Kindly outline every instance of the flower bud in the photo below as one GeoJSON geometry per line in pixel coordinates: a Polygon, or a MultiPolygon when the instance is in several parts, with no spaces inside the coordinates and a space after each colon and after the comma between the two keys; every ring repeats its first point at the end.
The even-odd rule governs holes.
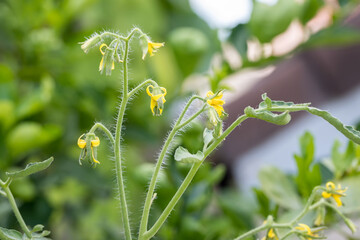
{"type": "Polygon", "coordinates": [[[314,225],[319,226],[320,226],[324,225],[325,221],[325,219],[326,211],[324,206],[320,206],[317,210],[316,215],[315,222],[314,220],[314,225]]]}
{"type": "Polygon", "coordinates": [[[353,233],[357,232],[356,231],[356,227],[352,221],[348,218],[344,218],[344,221],[345,223],[352,232],[353,233]]]}
{"type": "Polygon", "coordinates": [[[94,47],[98,45],[102,40],[100,36],[101,35],[95,34],[84,42],[82,43],[81,48],[85,53],[88,53],[89,50],[94,47]]]}

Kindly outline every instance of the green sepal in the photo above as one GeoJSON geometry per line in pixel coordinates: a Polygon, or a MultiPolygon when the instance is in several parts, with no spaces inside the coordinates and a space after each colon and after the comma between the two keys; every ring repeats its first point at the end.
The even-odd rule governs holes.
{"type": "Polygon", "coordinates": [[[188,150],[180,146],[176,149],[174,157],[176,159],[174,160],[184,163],[194,163],[202,161],[203,157],[204,159],[204,154],[200,151],[199,151],[195,154],[191,154],[188,150]]]}
{"type": "Polygon", "coordinates": [[[269,111],[264,110],[264,111],[257,112],[251,107],[249,106],[245,108],[244,112],[248,117],[260,119],[277,125],[284,125],[288,124],[291,120],[291,117],[288,111],[286,111],[280,114],[276,114],[269,111]]]}
{"type": "Polygon", "coordinates": [[[214,130],[211,130],[207,128],[205,128],[203,134],[204,145],[203,150],[207,149],[208,145],[213,141],[214,137],[213,134],[214,136],[214,130]]]}
{"type": "Polygon", "coordinates": [[[17,171],[11,172],[6,172],[6,175],[14,179],[17,178],[25,177],[32,174],[43,170],[49,167],[52,162],[53,162],[54,158],[52,157],[50,157],[50,158],[41,162],[37,162],[28,164],[25,168],[25,169],[17,171]]]}
{"type": "Polygon", "coordinates": [[[31,231],[32,233],[35,232],[39,232],[43,230],[44,228],[44,226],[40,224],[38,224],[35,226],[34,227],[31,231]]]}

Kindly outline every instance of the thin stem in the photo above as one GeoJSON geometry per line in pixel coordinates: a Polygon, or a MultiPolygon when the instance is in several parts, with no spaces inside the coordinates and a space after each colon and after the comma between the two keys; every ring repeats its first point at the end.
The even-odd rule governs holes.
{"type": "MultiPolygon", "coordinates": [[[[149,214],[150,214],[151,204],[151,200],[155,189],[158,176],[159,173],[166,154],[171,142],[176,134],[176,132],[181,129],[177,127],[181,122],[186,112],[191,104],[194,100],[200,98],[196,96],[193,96],[188,102],[179,117],[175,124],[174,128],[172,129],[165,142],[162,149],[155,167],[152,177],[150,181],[149,187],[145,201],[143,212],[140,224],[139,235],[139,239],[143,239],[143,236],[147,230],[149,214]]],[[[192,116],[197,115],[198,115],[203,111],[203,107],[202,109],[197,112],[197,113],[192,116]]],[[[182,124],[180,125],[183,127],[186,125],[182,124]]],[[[189,123],[188,121],[185,122],[189,123]]]]}
{"type": "MultiPolygon", "coordinates": [[[[242,115],[212,144],[208,147],[204,153],[204,157],[202,161],[193,165],[183,182],[159,218],[150,230],[145,233],[141,239],[148,239],[155,235],[167,218],[189,185],[200,167],[202,163],[206,158],[225,138],[234,128],[247,118],[245,115],[242,115]]],[[[184,117],[183,113],[180,117],[184,117]]],[[[195,116],[196,114],[192,115],[195,116]]]]}
{"type": "Polygon", "coordinates": [[[110,36],[111,36],[115,38],[120,39],[125,41],[126,39],[126,38],[122,36],[115,33],[109,32],[105,32],[103,33],[99,36],[103,37],[107,35],[110,36]]]}
{"type": "Polygon", "coordinates": [[[148,84],[150,83],[156,86],[159,85],[156,82],[151,79],[149,79],[143,82],[133,89],[128,93],[127,97],[130,98],[138,91],[143,87],[148,84]]]}
{"type": "Polygon", "coordinates": [[[127,68],[128,60],[129,45],[129,41],[127,39],[125,46],[124,68],[123,71],[124,75],[123,84],[123,89],[122,96],[123,96],[119,110],[118,115],[116,126],[115,143],[114,151],[115,151],[116,172],[118,188],[119,188],[121,212],[123,223],[125,231],[125,235],[127,240],[131,240],[132,239],[131,235],[131,231],[127,206],[125,192],[124,182],[122,173],[123,173],[122,167],[121,150],[121,135],[122,125],[126,107],[128,100],[127,96],[128,88],[128,72],[127,68]]]}
{"type": "Polygon", "coordinates": [[[196,118],[205,110],[206,106],[205,104],[201,109],[202,110],[200,110],[194,114],[185,121],[176,127],[177,131],[178,130],[182,128],[188,124],[196,118]]]}
{"type": "Polygon", "coordinates": [[[291,235],[297,231],[292,230],[288,232],[284,235],[284,236],[280,238],[280,240],[284,240],[291,235]]]}
{"type": "Polygon", "coordinates": [[[6,195],[14,213],[16,218],[20,225],[20,226],[28,238],[31,238],[31,233],[26,224],[16,204],[16,202],[14,198],[8,185],[5,183],[1,181],[0,184],[6,195]]]}
{"type": "Polygon", "coordinates": [[[266,224],[265,224],[263,225],[262,225],[249,231],[234,239],[235,240],[239,240],[244,239],[255,234],[268,228],[270,227],[266,224]]]}
{"type": "Polygon", "coordinates": [[[4,191],[0,190],[0,194],[4,196],[5,197],[7,197],[6,193],[4,191]]]}
{"type": "Polygon", "coordinates": [[[114,148],[115,144],[115,141],[113,136],[109,129],[101,123],[97,122],[97,124],[96,122],[92,128],[91,128],[89,132],[92,133],[93,133],[98,129],[102,130],[108,137],[111,142],[111,143],[114,148]]]}
{"type": "Polygon", "coordinates": [[[192,167],[188,173],[186,177],[179,188],[166,207],[156,222],[151,228],[151,229],[144,233],[142,237],[142,239],[149,239],[155,235],[161,227],[166,220],[177,203],[180,199],[182,195],[185,191],[191,182],[201,165],[203,161],[199,161],[201,162],[194,163],[192,167]]]}
{"type": "Polygon", "coordinates": [[[309,210],[310,207],[315,197],[316,193],[320,188],[321,187],[315,187],[312,191],[312,192],[304,208],[300,214],[293,219],[290,223],[292,225],[299,221],[300,219],[304,217],[309,210]]]}

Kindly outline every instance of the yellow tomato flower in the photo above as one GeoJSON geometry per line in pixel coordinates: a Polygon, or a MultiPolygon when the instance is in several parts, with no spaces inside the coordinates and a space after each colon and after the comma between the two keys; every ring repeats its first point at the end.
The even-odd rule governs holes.
{"type": "Polygon", "coordinates": [[[224,111],[224,107],[223,109],[222,105],[225,104],[225,101],[221,99],[223,97],[223,93],[221,92],[215,97],[213,97],[214,95],[215,94],[211,91],[208,91],[207,93],[207,97],[210,98],[212,97],[214,98],[207,100],[207,103],[214,108],[218,115],[220,117],[224,111]]]}
{"type": "MultiPolygon", "coordinates": [[[[97,137],[94,138],[96,139],[91,140],[91,157],[93,161],[94,162],[98,164],[100,164],[100,163],[96,158],[94,151],[94,147],[98,147],[100,144],[100,139],[97,137]]],[[[86,145],[86,140],[85,140],[81,138],[85,135],[83,133],[78,139],[77,143],[79,147],[80,148],[85,150],[85,156],[86,156],[86,149],[85,149],[86,145]]]]}
{"type": "Polygon", "coordinates": [[[338,207],[342,206],[342,202],[340,198],[340,197],[345,196],[347,195],[345,193],[347,189],[348,188],[342,189],[340,183],[336,189],[334,182],[328,182],[327,181],[326,186],[327,191],[322,192],[322,197],[327,198],[333,197],[335,201],[336,202],[338,207]]]}
{"type": "Polygon", "coordinates": [[[165,97],[167,93],[166,89],[162,87],[155,87],[151,85],[149,85],[146,90],[147,94],[151,97],[150,108],[153,114],[153,115],[158,116],[162,114],[163,110],[163,106],[165,102],[166,102],[165,97]],[[152,92],[150,92],[150,88],[152,88],[152,92]]]}
{"type": "MultiPolygon", "coordinates": [[[[319,237],[318,235],[313,233],[308,225],[300,223],[298,225],[300,226],[294,228],[298,230],[299,230],[305,233],[306,235],[316,237],[316,238],[319,237]]],[[[307,240],[311,240],[314,238],[308,237],[307,240]]]]}
{"type": "MultiPolygon", "coordinates": [[[[99,71],[104,71],[102,70],[106,67],[106,63],[104,63],[104,57],[105,53],[102,49],[103,47],[107,47],[105,48],[109,47],[104,43],[100,45],[99,49],[102,55],[103,55],[101,60],[100,63],[99,67],[99,71]]],[[[114,70],[115,67],[114,62],[113,60],[112,63],[111,70],[114,70]]]]}
{"type": "Polygon", "coordinates": [[[156,43],[151,41],[148,36],[144,34],[140,38],[140,45],[142,49],[143,53],[142,59],[144,60],[146,56],[146,55],[148,52],[150,56],[153,56],[156,51],[161,47],[164,46],[164,43],[156,43]]]}

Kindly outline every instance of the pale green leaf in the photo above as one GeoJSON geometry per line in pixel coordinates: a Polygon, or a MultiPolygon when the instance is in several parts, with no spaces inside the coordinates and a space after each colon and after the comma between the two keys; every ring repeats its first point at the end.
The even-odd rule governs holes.
{"type": "Polygon", "coordinates": [[[285,125],[289,123],[291,119],[291,117],[288,111],[286,111],[280,114],[276,114],[269,111],[263,110],[265,111],[256,111],[251,107],[247,106],[244,111],[247,116],[250,117],[259,119],[278,125],[285,125]]]}
{"type": "Polygon", "coordinates": [[[2,237],[1,239],[3,240],[4,237],[4,240],[22,240],[22,235],[21,233],[17,231],[12,229],[8,229],[0,227],[0,236],[2,237]]]}
{"type": "Polygon", "coordinates": [[[207,128],[205,128],[203,133],[203,137],[204,145],[203,149],[206,149],[210,143],[214,138],[213,136],[214,132],[214,130],[211,130],[207,128]]]}
{"type": "Polygon", "coordinates": [[[281,206],[285,208],[292,209],[297,209],[301,206],[300,199],[294,187],[287,177],[286,177],[284,173],[277,168],[273,167],[267,167],[262,169],[259,173],[259,179],[261,184],[261,188],[267,197],[275,202],[281,206]]]}
{"type": "Polygon", "coordinates": [[[195,163],[200,161],[204,158],[204,154],[200,151],[199,151],[195,154],[191,154],[188,150],[180,146],[176,149],[174,157],[176,161],[182,162],[185,163],[195,163]]]}
{"type": "Polygon", "coordinates": [[[28,164],[25,169],[18,171],[10,172],[6,172],[6,175],[14,179],[17,178],[25,177],[32,174],[43,170],[49,167],[50,165],[53,161],[54,160],[53,157],[50,157],[50,158],[41,162],[37,162],[28,164]]]}

